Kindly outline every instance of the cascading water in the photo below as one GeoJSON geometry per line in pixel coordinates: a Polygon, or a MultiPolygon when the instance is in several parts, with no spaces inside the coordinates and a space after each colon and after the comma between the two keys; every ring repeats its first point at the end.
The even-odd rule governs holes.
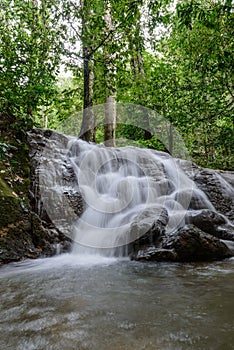
{"type": "Polygon", "coordinates": [[[132,146],[113,148],[88,143],[73,137],[65,136],[52,131],[48,132],[39,130],[32,134],[31,150],[34,173],[35,208],[38,208],[38,214],[42,217],[57,230],[73,240],[73,253],[98,253],[104,255],[127,255],[136,260],[146,257],[158,261],[184,261],[209,259],[211,260],[225,258],[233,255],[225,241],[234,241],[233,215],[234,191],[231,182],[227,183],[224,177],[212,170],[200,168],[188,161],[173,158],[167,153],[132,146]]]}
{"type": "MultiPolygon", "coordinates": [[[[89,144],[81,140],[71,139],[68,144],[68,158],[74,170],[79,188],[85,203],[85,209],[81,217],[73,223],[73,236],[79,247],[75,246],[74,251],[80,252],[88,247],[96,249],[106,248],[105,253],[109,254],[115,251],[114,247],[123,246],[125,253],[127,245],[137,238],[131,228],[134,221],[139,215],[149,209],[154,208],[152,220],[159,216],[162,211],[166,209],[169,218],[166,228],[168,234],[172,233],[185,224],[185,220],[188,210],[197,209],[206,209],[215,210],[205,194],[197,188],[195,184],[184,172],[170,155],[162,152],[133,147],[107,148],[102,145],[89,144]]],[[[141,235],[145,234],[144,229],[141,235]]]]}

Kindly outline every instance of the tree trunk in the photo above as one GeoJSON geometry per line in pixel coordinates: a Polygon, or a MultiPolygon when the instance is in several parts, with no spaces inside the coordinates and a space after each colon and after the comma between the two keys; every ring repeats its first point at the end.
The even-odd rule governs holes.
{"type": "MultiPolygon", "coordinates": [[[[116,96],[115,90],[116,84],[116,69],[110,66],[110,61],[113,56],[109,51],[109,46],[104,51],[104,55],[105,77],[106,90],[105,107],[104,134],[105,145],[109,147],[115,147],[115,140],[116,114],[116,100],[115,102],[116,96]]],[[[105,20],[106,32],[109,33],[112,29],[112,17],[111,12],[110,5],[107,5],[105,12],[105,20]]]]}
{"type": "Polygon", "coordinates": [[[104,135],[105,145],[109,147],[114,147],[115,145],[115,136],[116,116],[116,103],[115,98],[114,96],[110,96],[106,98],[105,105],[105,122],[104,135]]]}
{"type": "Polygon", "coordinates": [[[79,137],[87,141],[95,141],[94,121],[93,102],[93,95],[94,73],[94,67],[90,53],[92,52],[92,45],[90,45],[90,39],[87,35],[88,31],[87,31],[89,23],[89,19],[91,14],[90,4],[88,0],[83,0],[82,29],[82,35],[83,55],[84,59],[83,64],[83,76],[84,74],[83,83],[83,113],[82,124],[80,132],[79,137]]]}
{"type": "Polygon", "coordinates": [[[169,151],[170,155],[173,155],[173,140],[174,142],[173,137],[173,126],[172,122],[170,122],[169,133],[169,151]]]}
{"type": "Polygon", "coordinates": [[[89,59],[87,52],[89,52],[90,51],[86,48],[83,49],[84,55],[84,57],[83,68],[84,79],[83,84],[83,116],[81,130],[79,136],[81,138],[86,141],[95,141],[94,128],[94,122],[93,99],[93,86],[94,78],[93,65],[89,59]]]}
{"type": "MultiPolygon", "coordinates": [[[[144,81],[145,77],[144,64],[140,46],[139,45],[139,44],[141,40],[140,29],[139,24],[138,27],[136,31],[136,37],[131,46],[132,46],[132,50],[134,55],[131,61],[132,65],[133,72],[136,80],[139,84],[141,88],[141,90],[138,95],[139,102],[143,105],[144,103],[144,97],[146,94],[146,89],[144,81]]],[[[148,140],[152,138],[152,135],[150,131],[150,127],[149,116],[147,112],[146,112],[144,116],[144,120],[141,121],[141,124],[144,129],[144,140],[148,140]]]]}

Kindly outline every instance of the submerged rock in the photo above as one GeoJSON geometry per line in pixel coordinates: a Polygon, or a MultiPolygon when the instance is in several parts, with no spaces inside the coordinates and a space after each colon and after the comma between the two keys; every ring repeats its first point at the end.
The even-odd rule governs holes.
{"type": "Polygon", "coordinates": [[[173,250],[165,249],[161,248],[157,248],[154,246],[149,246],[143,249],[140,249],[130,255],[131,260],[146,262],[152,261],[153,262],[174,262],[178,261],[176,252],[173,250]]]}

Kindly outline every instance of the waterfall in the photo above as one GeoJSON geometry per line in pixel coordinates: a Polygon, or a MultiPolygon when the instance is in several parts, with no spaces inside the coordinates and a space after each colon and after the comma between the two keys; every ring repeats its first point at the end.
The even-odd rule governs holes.
{"type": "Polygon", "coordinates": [[[69,250],[73,241],[73,254],[82,253],[97,253],[106,256],[126,255],[135,260],[170,261],[196,261],[220,259],[233,256],[234,228],[234,192],[231,172],[227,173],[201,168],[189,161],[175,158],[164,152],[130,146],[115,148],[88,143],[73,137],[63,135],[51,130],[37,129],[29,134],[32,171],[32,189],[33,207],[46,227],[53,251],[58,246],[57,253],[69,250]]]}
{"type": "MultiPolygon", "coordinates": [[[[174,159],[167,153],[147,149],[132,147],[108,148],[103,145],[96,145],[72,138],[68,144],[68,159],[74,171],[78,185],[84,201],[84,211],[80,218],[73,223],[73,236],[78,245],[78,251],[81,252],[87,248],[99,249],[106,248],[106,253],[110,253],[114,248],[120,246],[126,247],[135,238],[131,234],[131,228],[134,221],[139,215],[152,208],[157,208],[157,211],[153,212],[154,216],[159,216],[163,209],[167,210],[169,219],[166,228],[168,234],[172,233],[185,224],[185,218],[188,210],[197,209],[209,209],[214,210],[213,206],[205,195],[185,173],[174,159]]],[[[77,244],[73,250],[77,251],[77,244]]]]}

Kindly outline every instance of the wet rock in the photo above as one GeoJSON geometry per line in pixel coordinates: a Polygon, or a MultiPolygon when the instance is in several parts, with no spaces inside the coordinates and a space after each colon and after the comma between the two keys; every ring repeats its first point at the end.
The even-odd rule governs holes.
{"type": "Polygon", "coordinates": [[[234,189],[234,171],[229,171],[217,170],[217,171],[226,182],[228,182],[234,189]]]}
{"type": "MultiPolygon", "coordinates": [[[[1,178],[0,181],[0,264],[21,260],[27,258],[37,258],[43,256],[51,256],[60,253],[70,251],[71,247],[71,239],[65,235],[54,226],[41,198],[41,184],[39,180],[40,170],[46,168],[45,163],[52,167],[56,173],[61,164],[68,177],[72,177],[71,170],[66,169],[66,153],[65,149],[68,142],[68,138],[51,130],[36,129],[27,135],[30,147],[31,167],[31,188],[29,194],[31,204],[31,208],[27,200],[27,206],[21,204],[20,198],[1,178]]],[[[72,211],[77,216],[82,209],[82,205],[80,196],[77,190],[68,192],[64,194],[69,202],[72,211]]],[[[27,153],[25,152],[24,157],[22,161],[27,162],[27,153]]],[[[26,198],[28,188],[25,187],[25,191],[24,195],[26,198]]],[[[48,172],[43,176],[48,177],[48,172]]],[[[45,195],[44,200],[48,199],[45,195]]]]}
{"type": "Polygon", "coordinates": [[[57,254],[57,245],[60,245],[60,252],[67,252],[71,250],[71,239],[62,233],[63,232],[58,231],[56,227],[51,227],[46,224],[48,223],[43,222],[36,213],[31,213],[31,219],[32,231],[31,235],[34,246],[41,250],[41,255],[48,256],[52,256],[57,254]]]}
{"type": "Polygon", "coordinates": [[[75,174],[68,157],[70,151],[67,148],[69,138],[52,130],[35,129],[28,134],[28,140],[30,147],[31,173],[31,201],[33,211],[44,221],[48,223],[53,223],[59,230],[71,235],[69,228],[72,224],[83,212],[83,200],[80,192],[75,174]]]}
{"type": "Polygon", "coordinates": [[[151,206],[153,207],[147,208],[136,217],[132,223],[130,229],[129,241],[132,242],[129,247],[129,251],[137,251],[140,249],[156,244],[160,237],[165,233],[165,229],[168,222],[168,214],[166,209],[162,207],[156,206],[151,206]]]}
{"type": "Polygon", "coordinates": [[[40,257],[49,257],[57,254],[58,252],[57,247],[60,246],[59,253],[71,251],[71,240],[53,227],[48,227],[46,223],[41,220],[36,213],[30,213],[21,220],[13,224],[9,224],[5,227],[0,228],[0,265],[3,264],[28,258],[34,259],[40,257]]]}
{"type": "Polygon", "coordinates": [[[68,198],[69,206],[70,207],[72,208],[77,217],[81,216],[82,212],[83,212],[83,208],[84,204],[83,205],[83,200],[82,196],[80,192],[73,189],[69,189],[64,191],[64,195],[68,198]]]}
{"type": "Polygon", "coordinates": [[[226,216],[233,221],[234,219],[234,210],[233,212],[234,204],[234,190],[219,174],[214,171],[203,169],[195,176],[195,181],[198,187],[205,192],[209,199],[216,209],[217,211],[226,216]]]}
{"type": "Polygon", "coordinates": [[[53,181],[52,176],[56,179],[58,175],[57,172],[61,164],[65,162],[66,154],[66,146],[69,141],[67,137],[57,133],[52,130],[35,129],[27,133],[30,150],[29,154],[31,166],[31,188],[30,195],[32,210],[35,212],[46,221],[50,222],[49,216],[45,207],[43,201],[41,201],[41,189],[43,189],[43,183],[47,181],[49,177],[53,181]]]}
{"type": "Polygon", "coordinates": [[[157,243],[157,245],[144,246],[138,247],[138,249],[132,252],[130,256],[132,260],[140,261],[173,262],[185,262],[208,261],[219,260],[233,256],[233,252],[226,244],[210,234],[204,232],[195,226],[191,225],[181,228],[175,233],[168,235],[164,235],[157,243]]]}
{"type": "Polygon", "coordinates": [[[169,250],[173,250],[176,255],[176,261],[186,262],[199,261],[209,261],[223,259],[232,256],[232,253],[226,245],[217,238],[209,234],[204,232],[196,226],[192,225],[188,225],[178,230],[176,233],[169,236],[164,236],[162,243],[162,248],[169,250]]]}
{"type": "Polygon", "coordinates": [[[139,250],[135,252],[130,255],[131,260],[139,261],[144,262],[150,261],[155,262],[176,262],[177,260],[177,255],[174,250],[165,249],[161,248],[156,248],[155,246],[151,246],[144,249],[139,250]]]}
{"type": "Polygon", "coordinates": [[[234,186],[233,188],[234,180],[234,172],[229,172],[221,171],[219,172],[211,169],[207,169],[201,168],[190,162],[178,160],[178,162],[185,172],[195,183],[199,189],[203,191],[216,210],[220,213],[224,215],[231,221],[234,223],[234,186]]]}
{"type": "Polygon", "coordinates": [[[217,212],[207,209],[201,209],[203,210],[193,211],[189,211],[186,216],[186,222],[194,225],[201,229],[205,232],[215,236],[221,239],[232,240],[234,241],[234,226],[230,224],[226,218],[221,214],[217,212]]]}
{"type": "Polygon", "coordinates": [[[40,250],[35,247],[32,241],[31,232],[31,224],[27,221],[22,221],[10,224],[5,227],[0,229],[0,265],[14,261],[18,261],[24,258],[36,258],[40,256],[40,250]]]}

